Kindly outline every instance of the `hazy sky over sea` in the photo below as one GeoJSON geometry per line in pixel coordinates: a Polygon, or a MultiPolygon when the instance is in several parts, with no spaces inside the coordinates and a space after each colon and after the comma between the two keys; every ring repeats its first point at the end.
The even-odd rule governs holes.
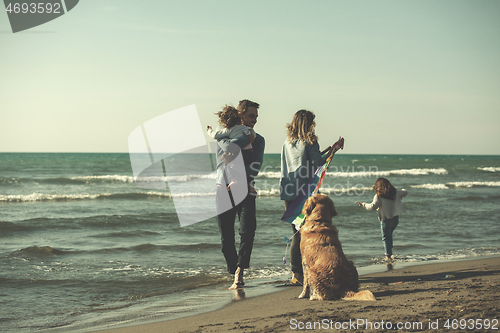
{"type": "Polygon", "coordinates": [[[0,11],[0,152],[127,152],[128,136],[138,125],[169,111],[195,103],[203,125],[216,125],[217,119],[214,113],[227,103],[234,105],[241,99],[248,98],[262,104],[256,130],[266,138],[266,153],[278,153],[285,138],[285,126],[297,109],[305,108],[315,112],[320,145],[324,148],[342,135],[346,141],[345,153],[414,154],[500,154],[500,1],[426,0],[402,1],[170,1],[82,0],[74,9],[57,19],[29,30],[13,34],[5,10],[0,11]]]}

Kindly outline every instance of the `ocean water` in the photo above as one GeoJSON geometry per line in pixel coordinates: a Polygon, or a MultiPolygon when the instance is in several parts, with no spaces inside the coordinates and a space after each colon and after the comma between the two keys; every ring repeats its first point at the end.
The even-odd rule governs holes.
{"type": "MultiPolygon", "coordinates": [[[[186,227],[180,227],[171,193],[167,190],[142,189],[135,183],[128,154],[64,154],[0,153],[0,331],[14,332],[90,330],[144,321],[165,320],[215,308],[241,296],[228,291],[231,280],[225,270],[217,224],[214,217],[186,227]]],[[[353,203],[357,200],[371,202],[374,193],[370,188],[378,177],[386,177],[398,188],[406,188],[410,194],[404,199],[405,211],[394,234],[396,264],[483,256],[500,254],[499,238],[500,230],[500,156],[394,155],[353,155],[340,152],[333,159],[321,190],[332,198],[339,214],[334,220],[345,253],[361,269],[381,263],[384,254],[376,212],[365,211],[353,203]]],[[[257,180],[257,230],[250,268],[245,274],[252,295],[277,290],[261,281],[289,279],[290,270],[285,237],[292,237],[290,226],[280,221],[284,208],[278,190],[280,154],[266,154],[262,171],[257,180]]],[[[203,177],[216,180],[214,176],[199,175],[190,167],[200,156],[193,154],[176,157],[186,166],[171,182],[177,183],[175,196],[182,197],[195,211],[199,208],[195,199],[201,195],[193,179],[203,177]]]]}

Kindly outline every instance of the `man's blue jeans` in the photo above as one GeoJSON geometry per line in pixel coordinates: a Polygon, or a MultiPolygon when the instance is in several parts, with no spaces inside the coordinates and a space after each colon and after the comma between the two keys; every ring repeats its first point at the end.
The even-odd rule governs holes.
{"type": "Polygon", "coordinates": [[[381,226],[382,240],[384,244],[385,252],[388,257],[392,256],[393,240],[393,235],[392,237],[393,232],[396,228],[399,222],[399,216],[396,216],[391,219],[389,219],[381,221],[381,226]]]}

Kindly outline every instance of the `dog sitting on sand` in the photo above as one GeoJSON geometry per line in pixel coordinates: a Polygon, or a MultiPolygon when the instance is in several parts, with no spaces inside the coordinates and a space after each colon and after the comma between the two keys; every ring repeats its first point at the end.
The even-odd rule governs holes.
{"type": "Polygon", "coordinates": [[[375,300],[374,294],[367,290],[355,293],[359,287],[358,274],[353,262],[347,259],[342,249],[338,236],[338,230],[332,223],[332,218],[337,215],[333,202],[327,195],[317,194],[307,199],[302,212],[305,216],[305,221],[300,230],[301,236],[300,248],[301,252],[304,277],[303,284],[303,290],[299,298],[309,297],[310,300],[332,300],[342,298],[348,300],[375,300]]]}

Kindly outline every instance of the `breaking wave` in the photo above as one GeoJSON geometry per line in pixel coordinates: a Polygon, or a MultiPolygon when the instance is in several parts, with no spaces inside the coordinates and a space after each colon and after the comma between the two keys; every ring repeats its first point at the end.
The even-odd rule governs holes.
{"type": "Polygon", "coordinates": [[[452,188],[461,188],[484,187],[500,187],[500,182],[495,182],[473,181],[463,181],[461,182],[452,182],[441,184],[430,184],[412,185],[409,187],[415,188],[419,188],[437,190],[444,190],[452,188]]]}
{"type": "MultiPolygon", "coordinates": [[[[346,168],[334,166],[330,166],[326,175],[326,177],[341,178],[360,178],[377,177],[395,175],[413,175],[417,176],[422,175],[436,174],[439,175],[448,174],[447,170],[443,168],[425,168],[403,169],[399,169],[383,171],[379,171],[377,167],[348,167],[346,168]],[[359,171],[355,171],[355,169],[363,169],[359,171]]],[[[281,178],[281,172],[277,171],[264,171],[260,173],[257,178],[281,178]]]]}
{"type": "Polygon", "coordinates": [[[500,167],[478,167],[477,169],[490,172],[500,172],[500,167]]]}
{"type": "Polygon", "coordinates": [[[0,195],[0,202],[18,203],[25,202],[61,201],[89,200],[110,199],[136,199],[159,198],[171,198],[172,194],[165,192],[138,192],[134,193],[109,193],[87,194],[57,194],[35,193],[24,195],[0,195]]]}

